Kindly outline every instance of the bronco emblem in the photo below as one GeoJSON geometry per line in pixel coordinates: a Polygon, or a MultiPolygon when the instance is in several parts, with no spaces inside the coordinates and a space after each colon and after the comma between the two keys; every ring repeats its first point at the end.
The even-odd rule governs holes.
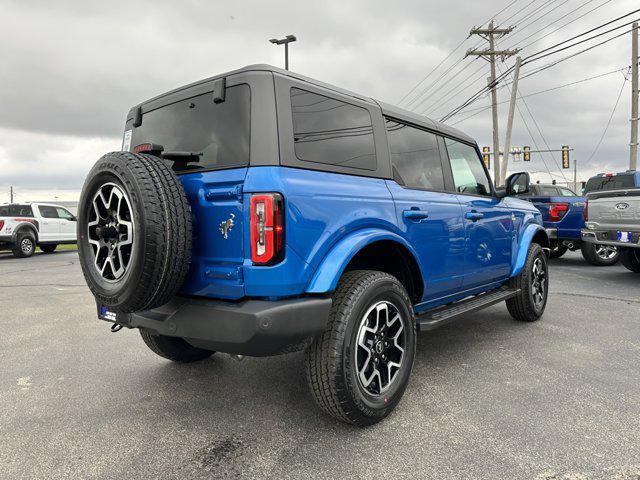
{"type": "Polygon", "coordinates": [[[228,239],[228,234],[232,229],[234,225],[234,220],[235,216],[232,212],[229,219],[225,220],[220,223],[219,230],[225,240],[228,239]]]}

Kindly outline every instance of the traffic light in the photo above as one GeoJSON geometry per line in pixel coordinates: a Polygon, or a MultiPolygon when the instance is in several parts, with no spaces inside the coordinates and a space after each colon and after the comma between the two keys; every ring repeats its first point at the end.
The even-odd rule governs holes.
{"type": "Polygon", "coordinates": [[[569,146],[562,146],[562,168],[565,169],[570,169],[570,165],[569,146]]]}
{"type": "Polygon", "coordinates": [[[529,146],[524,146],[523,149],[523,160],[527,162],[531,161],[531,147],[529,146]]]}
{"type": "Polygon", "coordinates": [[[486,146],[485,145],[482,149],[483,155],[483,160],[487,169],[490,169],[490,147],[486,146]]]}

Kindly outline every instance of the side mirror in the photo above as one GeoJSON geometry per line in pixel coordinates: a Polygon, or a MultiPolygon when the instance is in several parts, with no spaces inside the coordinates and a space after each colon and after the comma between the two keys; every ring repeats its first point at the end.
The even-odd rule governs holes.
{"type": "Polygon", "coordinates": [[[507,178],[505,184],[506,192],[506,196],[510,196],[522,194],[529,193],[530,189],[530,176],[528,172],[519,172],[511,175],[507,178]]]}
{"type": "Polygon", "coordinates": [[[73,216],[70,216],[72,217],[68,218],[68,220],[73,222],[77,222],[77,217],[73,216]]]}

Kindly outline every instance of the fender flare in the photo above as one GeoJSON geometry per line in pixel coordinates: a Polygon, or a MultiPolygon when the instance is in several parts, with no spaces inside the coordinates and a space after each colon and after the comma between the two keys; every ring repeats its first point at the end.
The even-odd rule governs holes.
{"type": "Polygon", "coordinates": [[[26,229],[27,230],[31,230],[35,237],[36,244],[38,241],[38,230],[34,224],[29,222],[23,222],[18,224],[18,225],[14,230],[12,234],[12,243],[16,244],[18,234],[22,231],[26,229]]]}
{"type": "Polygon", "coordinates": [[[414,258],[421,269],[417,254],[410,244],[401,236],[390,231],[378,228],[366,228],[355,232],[343,238],[336,244],[331,249],[317,268],[306,290],[307,293],[325,293],[335,290],[337,284],[345,269],[354,256],[365,247],[377,241],[388,240],[394,241],[406,248],[414,258]]]}
{"type": "Polygon", "coordinates": [[[521,236],[518,247],[517,255],[516,255],[515,260],[512,265],[511,277],[517,276],[522,270],[526,261],[529,248],[535,236],[539,235],[543,235],[546,240],[546,245],[543,245],[544,248],[548,248],[549,244],[548,234],[542,226],[538,224],[529,224],[525,229],[521,236]]]}

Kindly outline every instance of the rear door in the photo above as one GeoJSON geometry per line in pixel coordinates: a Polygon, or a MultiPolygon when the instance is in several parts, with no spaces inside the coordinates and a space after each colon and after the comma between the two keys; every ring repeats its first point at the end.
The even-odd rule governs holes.
{"type": "Polygon", "coordinates": [[[508,278],[511,268],[512,245],[514,240],[514,217],[511,209],[505,207],[503,202],[494,196],[490,178],[475,146],[447,138],[445,142],[453,184],[457,198],[461,205],[465,228],[465,261],[464,268],[465,274],[463,285],[466,290],[508,278]]]}
{"type": "Polygon", "coordinates": [[[386,126],[394,180],[386,181],[394,199],[398,224],[418,254],[425,280],[425,293],[423,301],[431,301],[458,292],[462,285],[465,259],[464,226],[462,222],[462,209],[455,195],[446,191],[442,158],[437,135],[394,119],[386,118],[386,126]]]}
{"type": "Polygon", "coordinates": [[[165,152],[194,152],[199,161],[166,161],[179,176],[192,210],[193,236],[191,267],[181,292],[185,294],[230,299],[244,297],[244,262],[249,253],[244,245],[245,221],[248,217],[248,206],[244,202],[243,187],[249,164],[263,165],[277,162],[277,131],[275,125],[275,106],[272,74],[264,72],[245,72],[198,84],[149,101],[141,106],[141,125],[134,126],[135,108],[130,115],[125,130],[125,144],[130,142],[130,149],[134,151],[149,143],[161,145],[165,152]]]}
{"type": "Polygon", "coordinates": [[[56,207],[47,205],[37,205],[41,216],[39,232],[39,241],[46,242],[58,241],[61,237],[60,219],[56,207]]]}

